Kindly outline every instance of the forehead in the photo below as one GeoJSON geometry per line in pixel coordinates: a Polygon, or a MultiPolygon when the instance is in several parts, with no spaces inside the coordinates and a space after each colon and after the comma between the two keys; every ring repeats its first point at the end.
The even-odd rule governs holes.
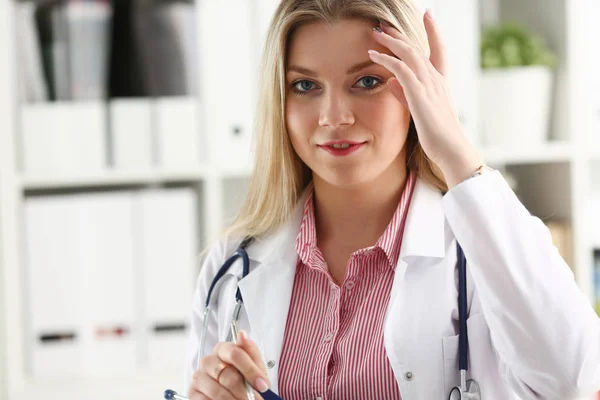
{"type": "Polygon", "coordinates": [[[346,60],[354,60],[358,57],[363,58],[367,56],[367,50],[379,47],[373,38],[372,33],[373,23],[362,19],[344,19],[331,24],[323,22],[318,22],[302,25],[292,35],[288,44],[288,54],[287,61],[288,65],[305,62],[338,62],[346,60]]]}

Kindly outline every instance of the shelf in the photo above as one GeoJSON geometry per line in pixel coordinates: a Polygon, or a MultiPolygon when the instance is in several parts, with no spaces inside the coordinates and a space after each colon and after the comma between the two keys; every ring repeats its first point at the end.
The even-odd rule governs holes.
{"type": "Polygon", "coordinates": [[[153,169],[134,171],[114,171],[108,170],[103,172],[75,175],[56,175],[38,176],[22,174],[20,181],[22,190],[41,190],[64,189],[90,188],[97,187],[113,187],[139,185],[196,181],[204,179],[210,175],[209,170],[204,167],[196,167],[198,168],[178,169],[153,169]]]}
{"type": "Polygon", "coordinates": [[[508,148],[486,147],[481,148],[481,152],[486,162],[491,165],[504,165],[525,164],[548,163],[559,163],[571,161],[575,155],[574,148],[570,142],[556,141],[533,147],[519,147],[517,146],[508,148]]]}
{"type": "Polygon", "coordinates": [[[22,190],[49,190],[94,188],[101,187],[124,187],[128,186],[200,181],[212,177],[225,179],[230,178],[250,178],[251,166],[241,166],[216,169],[212,169],[206,166],[200,166],[191,168],[171,169],[161,168],[133,171],[123,171],[109,170],[76,175],[45,175],[47,176],[21,174],[20,183],[22,190]]]}
{"type": "Polygon", "coordinates": [[[118,399],[161,399],[166,389],[172,389],[182,394],[183,386],[183,372],[174,371],[162,374],[154,373],[145,373],[126,377],[104,378],[48,379],[31,379],[26,381],[26,385],[19,393],[18,398],[26,399],[43,398],[49,400],[78,400],[82,399],[91,400],[118,399]]]}

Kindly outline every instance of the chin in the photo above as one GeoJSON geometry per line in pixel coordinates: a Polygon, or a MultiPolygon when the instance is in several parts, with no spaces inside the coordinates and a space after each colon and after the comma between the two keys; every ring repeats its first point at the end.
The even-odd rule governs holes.
{"type": "Polygon", "coordinates": [[[336,170],[318,171],[322,173],[315,174],[323,181],[332,186],[340,188],[352,188],[373,180],[374,178],[362,172],[357,168],[350,170],[336,170]]]}

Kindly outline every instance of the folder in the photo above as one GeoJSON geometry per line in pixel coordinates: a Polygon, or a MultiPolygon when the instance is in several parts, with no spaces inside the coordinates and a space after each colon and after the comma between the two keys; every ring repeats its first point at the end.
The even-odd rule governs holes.
{"type": "Polygon", "coordinates": [[[35,24],[35,16],[36,4],[32,2],[20,2],[15,4],[16,10],[16,26],[18,33],[16,36],[18,42],[17,49],[20,68],[18,68],[19,78],[20,98],[25,102],[40,102],[49,100],[48,90],[43,71],[41,47],[40,42],[35,24]]]}
{"type": "Polygon", "coordinates": [[[132,251],[132,204],[131,193],[116,193],[42,196],[27,198],[24,209],[25,231],[25,253],[29,311],[30,371],[35,378],[57,377],[108,376],[134,372],[136,365],[136,346],[134,326],[134,283],[132,251]]]}
{"type": "Polygon", "coordinates": [[[136,3],[131,0],[117,0],[112,2],[113,12],[111,28],[110,50],[109,83],[109,98],[135,97],[139,98],[148,96],[148,92],[145,86],[142,73],[142,63],[139,46],[136,40],[133,20],[136,8],[136,3]]]}
{"type": "Polygon", "coordinates": [[[82,284],[84,291],[82,302],[84,306],[82,342],[84,346],[84,357],[82,364],[87,376],[116,376],[135,373],[137,366],[137,341],[139,333],[135,325],[137,277],[134,272],[134,252],[133,205],[132,192],[117,192],[95,193],[79,195],[79,206],[77,219],[79,232],[78,253],[79,266],[84,274],[82,284]]]}
{"type": "Polygon", "coordinates": [[[154,164],[153,143],[153,116],[151,100],[147,99],[123,98],[125,99],[112,99],[109,104],[111,149],[111,155],[112,163],[117,170],[146,170],[154,164]]]}
{"type": "Polygon", "coordinates": [[[72,99],[69,58],[69,38],[67,16],[63,5],[58,4],[50,9],[50,16],[52,35],[51,51],[52,69],[52,79],[54,84],[56,100],[61,101],[66,101],[72,99]]]}
{"type": "Polygon", "coordinates": [[[199,165],[201,158],[201,140],[202,136],[200,106],[198,100],[193,97],[162,97],[154,100],[155,129],[157,160],[158,165],[169,168],[192,167],[199,165]]]}
{"type": "Polygon", "coordinates": [[[30,351],[28,369],[32,377],[38,378],[83,375],[80,367],[84,349],[82,340],[83,330],[83,308],[80,303],[85,291],[82,284],[83,272],[79,267],[76,252],[79,236],[75,211],[76,201],[73,197],[34,197],[26,199],[23,210],[24,226],[24,254],[28,311],[27,328],[27,340],[30,351]]]}
{"type": "Polygon", "coordinates": [[[140,192],[136,198],[135,237],[139,239],[136,245],[138,256],[138,274],[141,283],[142,337],[142,365],[151,370],[176,370],[185,364],[185,349],[190,328],[188,318],[197,268],[196,260],[199,240],[196,198],[196,194],[191,188],[174,188],[166,190],[151,190],[140,192]]]}
{"type": "Polygon", "coordinates": [[[136,5],[132,20],[135,40],[139,49],[142,62],[141,68],[149,95],[154,97],[169,96],[186,96],[196,94],[197,57],[196,34],[196,14],[194,5],[183,1],[164,2],[151,0],[138,0],[136,5]]]}
{"type": "Polygon", "coordinates": [[[248,166],[251,159],[251,152],[254,104],[256,95],[256,77],[255,73],[259,55],[258,44],[258,34],[254,28],[253,7],[252,3],[245,0],[232,0],[227,2],[219,1],[208,1],[199,3],[200,43],[202,58],[203,93],[211,93],[211,98],[203,98],[202,103],[204,110],[205,126],[215,146],[210,149],[212,160],[222,169],[238,169],[248,166]],[[220,79],[216,77],[235,77],[235,79],[220,79]],[[227,21],[227,28],[223,30],[223,21],[227,21]]]}
{"type": "Polygon", "coordinates": [[[62,102],[40,103],[25,105],[20,108],[23,158],[23,169],[28,173],[48,175],[53,174],[66,174],[73,175],[73,171],[80,172],[96,172],[103,171],[106,167],[107,162],[106,123],[106,105],[102,102],[84,102],[78,103],[62,102]]]}
{"type": "Polygon", "coordinates": [[[69,1],[64,6],[64,20],[65,26],[63,27],[68,45],[67,58],[70,86],[69,100],[102,100],[106,98],[108,81],[110,25],[112,17],[112,8],[110,3],[106,1],[69,1]]]}

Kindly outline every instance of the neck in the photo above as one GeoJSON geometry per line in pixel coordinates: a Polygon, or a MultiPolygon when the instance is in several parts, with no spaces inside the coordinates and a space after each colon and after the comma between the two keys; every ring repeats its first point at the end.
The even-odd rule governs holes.
{"type": "Polygon", "coordinates": [[[395,163],[386,171],[375,180],[350,187],[336,187],[314,175],[314,200],[318,244],[327,243],[343,248],[349,248],[356,250],[374,245],[386,229],[397,208],[407,180],[407,172],[402,159],[402,168],[395,163]]]}

